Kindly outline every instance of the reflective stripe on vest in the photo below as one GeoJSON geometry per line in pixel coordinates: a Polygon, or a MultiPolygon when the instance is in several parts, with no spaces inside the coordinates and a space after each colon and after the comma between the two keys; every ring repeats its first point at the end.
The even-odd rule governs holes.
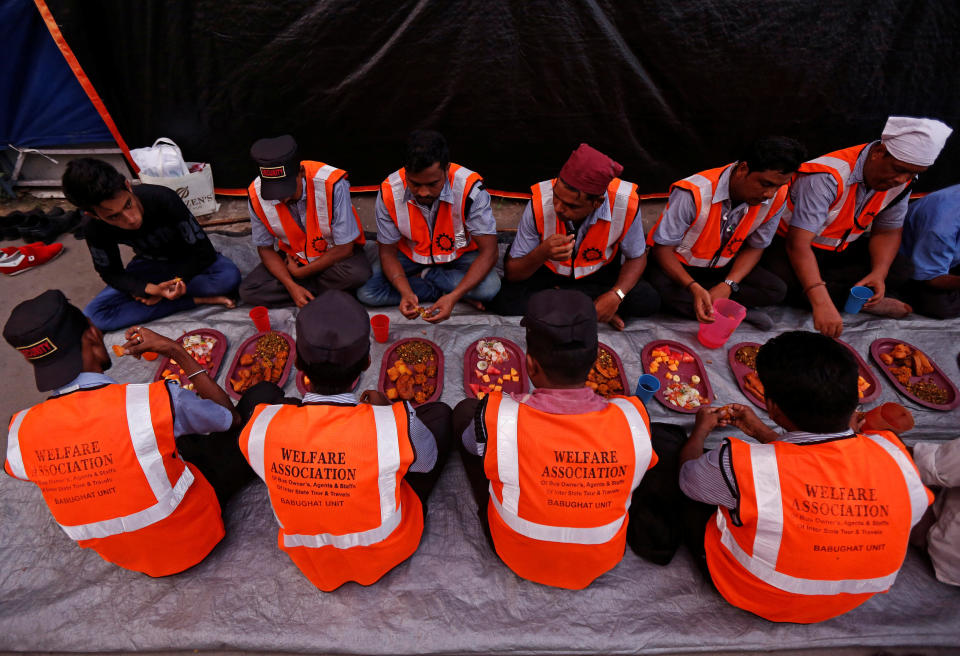
{"type": "MultiPolygon", "coordinates": [[[[292,252],[292,250],[290,238],[285,231],[278,213],[276,207],[281,201],[267,201],[262,199],[261,188],[261,180],[258,175],[253,184],[263,215],[272,234],[282,243],[288,246],[292,252]]],[[[293,253],[303,261],[307,261],[305,250],[300,250],[293,253]]]]}
{"type": "MultiPolygon", "coordinates": [[[[265,223],[269,231],[280,243],[282,249],[307,263],[317,258],[316,251],[308,248],[308,237],[318,232],[325,242],[333,245],[332,230],[332,193],[328,196],[327,183],[331,176],[338,174],[340,170],[331,165],[314,162],[303,162],[307,174],[315,166],[308,188],[306,214],[303,218],[304,226],[301,230],[291,215],[288,222],[290,230],[301,234],[289,235],[277,208],[284,202],[279,200],[264,200],[261,195],[261,180],[258,175],[252,185],[256,199],[250,199],[254,211],[265,223]],[[302,249],[294,250],[294,240],[299,246],[301,236],[303,240],[302,249]]],[[[342,179],[343,172],[337,179],[342,179]]]]}
{"type": "MultiPolygon", "coordinates": [[[[620,179],[615,179],[611,184],[617,183],[617,187],[612,196],[609,187],[606,192],[611,214],[606,246],[602,259],[595,264],[573,267],[573,274],[576,279],[592,274],[610,261],[624,231],[633,185],[620,179]]],[[[542,218],[543,232],[540,241],[544,241],[556,233],[557,219],[553,204],[553,180],[545,180],[536,185],[541,201],[539,213],[542,218]]],[[[571,266],[551,260],[551,269],[559,275],[566,276],[571,275],[571,266]]],[[[594,228],[600,221],[598,220],[590,229],[594,228]]]]}
{"type": "MultiPolygon", "coordinates": [[[[757,506],[757,516],[752,555],[742,549],[729,527],[724,509],[715,513],[721,543],[742,567],[768,585],[793,594],[808,595],[825,595],[873,593],[882,592],[890,588],[896,580],[898,570],[884,576],[866,579],[822,580],[795,577],[776,570],[784,527],[783,506],[776,450],[772,445],[750,444],[749,448],[753,481],[757,506]]],[[[913,521],[916,522],[926,509],[927,497],[916,470],[902,452],[881,436],[866,435],[883,448],[895,461],[903,474],[910,493],[913,521]]]]}
{"type": "MultiPolygon", "coordinates": [[[[519,516],[520,485],[519,478],[519,458],[517,442],[517,428],[520,403],[507,396],[502,396],[498,410],[497,419],[497,468],[499,480],[502,484],[502,502],[498,498],[491,483],[489,487],[490,501],[505,524],[518,534],[537,540],[571,544],[603,544],[614,538],[622,526],[633,495],[627,495],[623,516],[605,525],[587,528],[551,526],[532,522],[519,516]]],[[[629,426],[634,447],[635,460],[632,484],[635,489],[646,470],[652,457],[650,437],[640,412],[626,399],[611,399],[610,402],[622,412],[629,426]]]]}
{"type": "MultiPolygon", "coordinates": [[[[818,235],[814,236],[811,243],[822,248],[841,251],[850,243],[857,239],[869,226],[855,230],[858,216],[854,216],[851,230],[841,237],[827,237],[822,234],[831,228],[849,202],[854,204],[853,210],[855,210],[856,197],[855,192],[857,185],[847,184],[861,149],[852,161],[829,154],[813,159],[801,165],[801,173],[810,174],[826,173],[832,176],[842,190],[829,208],[826,222],[818,235]],[[804,166],[815,169],[803,171],[804,166]],[[855,195],[850,198],[852,189],[855,195]]],[[[888,190],[881,195],[876,193],[864,203],[861,213],[872,205],[875,209],[874,215],[880,212],[894,202],[900,194],[908,187],[909,182],[888,190]]],[[[784,235],[792,219],[793,205],[792,200],[787,205],[781,218],[779,234],[784,235]]],[[[857,147],[845,150],[854,151],[857,147]]]]}
{"type": "MultiPolygon", "coordinates": [[[[150,410],[149,384],[126,384],[126,413],[131,442],[141,469],[156,499],[156,503],[142,510],[122,517],[85,524],[69,526],[58,524],[71,539],[78,540],[96,539],[138,530],[167,518],[179,505],[194,480],[192,473],[186,466],[175,485],[171,485],[158,446],[150,410]]],[[[8,459],[15,474],[23,473],[23,478],[28,480],[19,447],[19,428],[28,410],[20,413],[11,426],[8,448],[8,459]],[[12,444],[16,450],[16,465],[10,456],[12,444]]]]}
{"type": "Polygon", "coordinates": [[[7,461],[14,476],[22,480],[29,480],[25,468],[22,458],[18,437],[20,426],[29,409],[22,411],[15,415],[11,423],[8,435],[7,454],[7,461]]]}
{"type": "MultiPolygon", "coordinates": [[[[402,519],[401,507],[396,503],[397,485],[397,473],[400,467],[399,437],[394,413],[391,406],[372,406],[377,435],[378,464],[379,470],[380,525],[367,531],[337,535],[326,533],[309,535],[299,534],[283,534],[284,547],[300,547],[317,548],[329,546],[339,549],[347,549],[360,546],[369,546],[386,540],[400,524],[402,519]]],[[[266,470],[264,450],[267,430],[274,416],[282,409],[283,405],[272,405],[260,412],[251,427],[247,444],[249,461],[253,469],[261,479],[266,480],[266,470]]],[[[277,518],[278,524],[283,528],[282,522],[277,518]]]]}
{"type": "MultiPolygon", "coordinates": [[[[723,267],[732,260],[733,256],[722,256],[723,248],[723,241],[721,236],[721,248],[716,255],[710,258],[704,258],[696,257],[693,253],[693,248],[702,235],[711,214],[714,191],[713,182],[708,178],[698,173],[683,180],[698,189],[699,198],[697,204],[699,211],[693,223],[688,229],[674,251],[687,265],[699,267],[723,267]]],[[[764,224],[770,212],[780,205],[775,197],[768,202],[748,209],[740,221],[751,221],[750,234],[764,224]]],[[[686,185],[678,187],[692,192],[686,185]]]]}
{"type": "MultiPolygon", "coordinates": [[[[392,200],[392,216],[405,243],[404,254],[413,261],[420,264],[448,263],[454,261],[462,254],[460,250],[469,246],[470,240],[466,232],[463,213],[469,180],[475,173],[471,170],[457,164],[450,164],[451,174],[447,178],[454,198],[450,205],[452,228],[453,251],[449,253],[433,253],[431,233],[431,254],[425,255],[417,252],[416,246],[418,242],[413,233],[408,202],[404,200],[406,188],[404,179],[398,170],[390,174],[386,181],[391,190],[392,200]]],[[[434,233],[438,228],[442,206],[438,206],[433,228],[434,233]]],[[[431,232],[424,219],[424,228],[431,232]]]]}

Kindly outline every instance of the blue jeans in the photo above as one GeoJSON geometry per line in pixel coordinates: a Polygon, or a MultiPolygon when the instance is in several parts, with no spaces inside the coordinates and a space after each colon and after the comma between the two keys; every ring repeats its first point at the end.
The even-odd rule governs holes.
{"type": "MultiPolygon", "coordinates": [[[[454,290],[464,277],[471,264],[475,261],[479,254],[477,250],[466,253],[449,264],[422,265],[412,261],[402,253],[398,252],[397,256],[412,290],[421,303],[432,303],[442,296],[454,290]]],[[[401,295],[384,275],[378,258],[372,267],[374,273],[367,282],[357,290],[357,298],[364,304],[370,306],[379,306],[400,305],[401,295]]],[[[491,269],[483,280],[466,294],[467,298],[486,303],[492,300],[499,291],[501,282],[495,269],[491,269]]]]}
{"type": "MultiPolygon", "coordinates": [[[[241,279],[240,271],[232,261],[218,253],[214,263],[187,283],[185,295],[173,300],[164,299],[152,306],[141,303],[127,293],[108,286],[98,294],[84,309],[84,313],[102,331],[112,331],[147,322],[196,307],[193,298],[235,294],[241,279]]],[[[177,277],[173,263],[135,257],[126,268],[126,272],[154,284],[177,277]]]]}

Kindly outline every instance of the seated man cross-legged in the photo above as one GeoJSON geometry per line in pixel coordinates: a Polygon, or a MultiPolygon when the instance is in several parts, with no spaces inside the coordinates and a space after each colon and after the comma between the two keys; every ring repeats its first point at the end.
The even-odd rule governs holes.
{"type": "MultiPolygon", "coordinates": [[[[863,307],[863,312],[898,319],[907,316],[913,308],[887,293],[888,286],[895,293],[904,280],[890,274],[900,247],[902,229],[909,199],[910,186],[916,177],[934,163],[952,130],[940,121],[924,118],[890,116],[880,140],[835,151],[803,163],[790,188],[788,206],[778,227],[778,236],[764,254],[763,265],[787,283],[787,302],[812,309],[814,328],[828,337],[838,337],[843,331],[844,320],[840,313],[854,285],[873,289],[873,295],[863,307]]],[[[895,266],[893,271],[902,271],[902,266],[895,266]]]]}
{"type": "MultiPolygon", "coordinates": [[[[751,308],[778,304],[786,296],[786,286],[778,277],[757,265],[765,249],[773,239],[786,204],[788,183],[806,155],[803,147],[795,140],[783,137],[766,137],[755,141],[737,162],[695,174],[672,185],[667,206],[648,236],[648,245],[652,247],[652,261],[648,278],[659,293],[664,305],[678,314],[704,322],[714,322],[713,303],[720,298],[728,298],[751,308]]],[[[745,319],[766,330],[772,327],[772,319],[761,311],[750,309],[745,319]]]]}
{"type": "Polygon", "coordinates": [[[749,408],[738,404],[700,409],[691,436],[679,451],[681,489],[692,500],[687,507],[688,526],[696,523],[689,517],[699,517],[701,532],[689,536],[688,546],[706,567],[717,590],[731,604],[775,622],[815,623],[846,613],[892,586],[904,561],[911,531],[933,499],[904,445],[893,432],[879,430],[857,433],[851,427],[858,401],[858,364],[847,348],[820,334],[796,331],[778,335],[760,348],[755,362],[770,418],[787,432],[780,434],[767,427],[749,408]],[[713,429],[732,425],[756,441],[727,437],[718,448],[704,454],[704,440],[713,429]]]}
{"type": "Polygon", "coordinates": [[[520,577],[545,585],[580,590],[617,565],[624,555],[631,498],[646,471],[658,461],[650,443],[650,425],[644,405],[634,397],[603,398],[585,384],[598,351],[596,311],[588,296],[573,290],[545,290],[531,297],[522,323],[526,328],[526,364],[535,392],[513,396],[495,392],[480,401],[466,398],[454,412],[454,434],[461,437],[462,457],[482,524],[501,560],[520,577]]]}
{"type": "Polygon", "coordinates": [[[270,307],[294,305],[301,308],[324,289],[352,290],[366,282],[370,275],[370,267],[363,250],[364,232],[350,198],[350,187],[346,171],[318,161],[298,161],[297,144],[291,135],[261,139],[251,146],[250,154],[259,167],[259,174],[248,188],[251,237],[262,262],[241,282],[239,293],[245,303],[270,307]]]}
{"type": "Polygon", "coordinates": [[[376,204],[379,256],[371,278],[356,294],[361,303],[372,306],[398,305],[401,313],[409,319],[421,316],[434,324],[449,318],[456,303],[463,300],[481,309],[495,297],[500,288],[500,280],[494,268],[498,257],[496,223],[490,205],[490,197],[479,174],[449,161],[449,149],[443,136],[435,131],[416,130],[408,138],[404,167],[391,174],[381,185],[376,204]]]}
{"type": "Polygon", "coordinates": [[[501,292],[494,304],[495,311],[507,315],[524,315],[529,297],[537,291],[554,288],[578,290],[593,299],[599,320],[621,331],[624,327],[624,318],[649,316],[659,309],[659,298],[649,283],[640,279],[647,262],[637,186],[618,177],[624,167],[587,144],[581,144],[570,156],[555,179],[540,182],[532,187],[533,197],[522,214],[515,238],[504,262],[505,278],[501,292]]]}
{"type": "Polygon", "coordinates": [[[296,322],[296,365],[307,377],[309,391],[298,406],[290,403],[274,383],[260,383],[245,393],[239,408],[256,406],[240,437],[240,446],[254,471],[265,481],[279,526],[278,545],[317,588],[329,592],[350,581],[370,586],[416,551],[423,531],[427,500],[443,468],[449,450],[451,409],[441,402],[422,404],[415,412],[408,403],[389,403],[378,391],[366,391],[359,401],[351,391],[357,379],[370,365],[370,324],[367,312],[344,291],[328,290],[299,310],[296,322]]]}
{"type": "Polygon", "coordinates": [[[87,305],[83,312],[103,331],[111,331],[154,320],[204,304],[216,304],[233,307],[232,295],[236,292],[241,276],[235,264],[214,249],[206,234],[175,191],[163,186],[142,184],[133,186],[108,163],[97,159],[83,158],[69,162],[62,179],[64,195],[87,216],[85,238],[97,272],[108,286],[87,305]],[[120,243],[132,247],[135,256],[124,269],[119,248],[120,243]]]}

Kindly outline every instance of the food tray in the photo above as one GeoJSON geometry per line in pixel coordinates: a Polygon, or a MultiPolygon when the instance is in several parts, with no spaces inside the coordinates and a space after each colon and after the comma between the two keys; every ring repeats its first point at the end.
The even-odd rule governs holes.
{"type": "Polygon", "coordinates": [[[256,333],[241,344],[235,355],[224,385],[226,391],[233,399],[240,399],[243,393],[235,392],[230,380],[234,378],[241,367],[240,360],[244,354],[254,354],[257,340],[264,335],[275,333],[281,337],[288,343],[289,351],[281,376],[276,383],[281,389],[286,381],[295,358],[295,342],[291,336],[280,331],[270,330],[256,333]]]}
{"type": "Polygon", "coordinates": [[[673,411],[689,414],[695,414],[699,408],[688,409],[672,404],[666,397],[666,389],[669,383],[666,379],[666,374],[677,375],[681,376],[681,381],[690,384],[691,376],[696,375],[700,377],[700,382],[693,386],[706,399],[706,403],[700,406],[711,404],[714,400],[714,394],[705,368],[700,358],[690,347],[672,340],[659,340],[647,344],[641,352],[641,363],[645,372],[652,373],[660,380],[661,386],[654,396],[666,408],[673,411]],[[653,360],[652,351],[661,348],[668,348],[672,351],[691,355],[694,362],[679,362],[677,371],[670,371],[662,364],[656,372],[650,372],[650,366],[653,360]]]}
{"type": "MultiPolygon", "coordinates": [[[[606,398],[614,396],[625,396],[630,395],[632,391],[628,383],[622,361],[616,351],[601,341],[598,345],[598,360],[601,351],[606,351],[612,358],[618,370],[620,383],[623,389],[609,394],[600,394],[606,398]]],[[[591,372],[594,371],[592,367],[591,372]]]]}
{"type": "Polygon", "coordinates": [[[525,353],[518,345],[508,339],[497,336],[488,336],[477,340],[469,345],[464,353],[463,378],[464,392],[468,398],[478,398],[477,390],[471,387],[471,384],[478,386],[487,386],[504,375],[509,375],[511,368],[519,373],[519,381],[501,381],[502,393],[523,393],[527,391],[528,385],[525,363],[525,353]],[[485,382],[478,378],[478,371],[477,364],[480,359],[477,347],[480,341],[495,340],[501,342],[505,348],[509,357],[505,362],[500,363],[494,366],[502,373],[490,375],[491,382],[485,382]]]}
{"type": "Polygon", "coordinates": [[[874,341],[870,347],[870,355],[890,381],[899,392],[914,402],[928,408],[941,411],[949,411],[955,409],[960,403],[960,394],[954,383],[950,380],[939,366],[932,360],[927,352],[899,339],[881,338],[874,341]],[[948,401],[944,404],[938,404],[919,398],[904,385],[899,380],[890,370],[890,366],[883,363],[880,356],[892,350],[896,344],[903,344],[914,350],[923,352],[934,369],[934,372],[918,376],[911,376],[909,383],[925,381],[932,382],[948,391],[948,401]]]}
{"type": "Polygon", "coordinates": [[[755,342],[742,342],[732,346],[728,351],[728,362],[738,385],[743,395],[752,403],[761,409],[766,410],[765,401],[747,389],[745,382],[746,375],[756,370],[736,360],[736,354],[738,350],[744,347],[751,346],[758,348],[762,345],[755,342]]]}
{"type": "MultiPolygon", "coordinates": [[[[444,358],[443,353],[439,347],[431,341],[423,338],[408,338],[397,341],[388,348],[383,356],[378,384],[378,388],[386,397],[388,389],[395,387],[394,382],[389,380],[387,370],[392,367],[399,357],[396,352],[397,347],[409,342],[418,341],[428,344],[434,350],[435,362],[437,372],[435,378],[428,378],[427,383],[435,383],[435,391],[422,403],[430,403],[438,400],[442,393],[443,386],[444,358]]],[[[420,391],[421,385],[414,385],[414,391],[420,391]]],[[[421,404],[411,400],[410,403],[416,406],[421,404]]]]}
{"type": "Polygon", "coordinates": [[[865,404],[873,401],[880,395],[881,391],[880,382],[876,375],[855,349],[847,343],[836,338],[836,341],[846,347],[855,357],[858,363],[859,373],[870,385],[859,400],[859,404],[865,404]]]}
{"type": "MultiPolygon", "coordinates": [[[[201,328],[183,334],[176,341],[182,344],[183,339],[192,335],[199,335],[217,340],[210,354],[210,363],[203,366],[207,369],[211,378],[215,380],[223,361],[228,347],[228,341],[224,334],[216,330],[205,328],[201,328]]],[[[160,362],[152,381],[158,381],[163,379],[162,373],[170,367],[170,358],[163,357],[160,362]]],[[[177,374],[181,387],[192,382],[185,376],[181,377],[177,374]]],[[[179,370],[179,366],[175,367],[179,370]]]]}

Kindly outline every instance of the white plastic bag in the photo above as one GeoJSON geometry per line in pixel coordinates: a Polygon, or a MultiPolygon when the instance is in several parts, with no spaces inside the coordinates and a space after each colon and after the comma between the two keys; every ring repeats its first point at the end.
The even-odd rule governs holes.
{"type": "Polygon", "coordinates": [[[189,167],[195,170],[182,176],[174,177],[157,177],[146,175],[141,171],[139,178],[144,183],[165,186],[174,190],[180,197],[189,210],[196,216],[217,212],[219,206],[215,198],[212,168],[209,164],[189,162],[189,167]]]}
{"type": "Polygon", "coordinates": [[[151,147],[137,148],[129,152],[140,170],[141,176],[145,175],[153,177],[178,177],[188,175],[190,170],[183,158],[180,148],[170,138],[162,137],[157,139],[151,147]]]}

